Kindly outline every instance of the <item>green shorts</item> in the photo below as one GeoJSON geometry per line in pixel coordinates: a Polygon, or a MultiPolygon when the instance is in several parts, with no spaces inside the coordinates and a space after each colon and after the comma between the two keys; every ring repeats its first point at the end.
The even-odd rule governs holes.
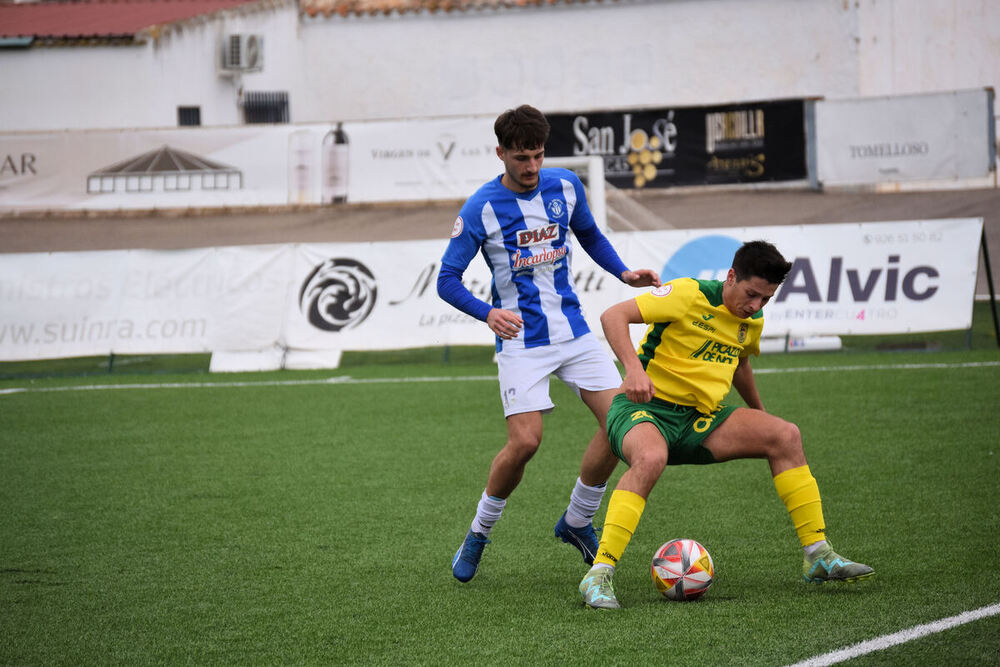
{"type": "Polygon", "coordinates": [[[668,443],[668,465],[716,463],[715,457],[702,444],[709,434],[723,422],[737,407],[722,405],[713,413],[705,415],[693,407],[674,404],[654,397],[651,401],[641,404],[631,403],[623,393],[614,397],[607,419],[607,432],[612,451],[618,458],[628,464],[622,453],[622,444],[625,434],[638,423],[649,422],[655,425],[668,443]]]}

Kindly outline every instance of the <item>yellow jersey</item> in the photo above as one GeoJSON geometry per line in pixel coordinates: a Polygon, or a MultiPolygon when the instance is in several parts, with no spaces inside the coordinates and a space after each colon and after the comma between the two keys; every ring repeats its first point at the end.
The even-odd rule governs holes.
{"type": "Polygon", "coordinates": [[[752,354],[759,355],[759,344],[763,323],[762,310],[747,319],[732,314],[722,302],[722,281],[678,278],[635,298],[644,322],[650,324],[636,352],[655,386],[655,396],[663,400],[696,408],[706,415],[717,409],[731,388],[734,373],[740,359],[752,354]]]}

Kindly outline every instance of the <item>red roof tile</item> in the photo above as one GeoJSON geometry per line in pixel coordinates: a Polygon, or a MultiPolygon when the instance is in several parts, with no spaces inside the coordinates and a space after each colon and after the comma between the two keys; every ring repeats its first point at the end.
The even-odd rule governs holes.
{"type": "Polygon", "coordinates": [[[259,0],[78,0],[74,1],[30,2],[16,4],[0,3],[0,37],[28,37],[70,39],[86,37],[104,37],[131,36],[155,25],[167,24],[255,2],[259,0]]]}
{"type": "MultiPolygon", "coordinates": [[[[328,16],[335,14],[346,16],[352,14],[389,14],[393,12],[401,13],[423,11],[455,11],[563,4],[572,4],[574,0],[299,0],[300,10],[311,16],[323,15],[328,16]]],[[[579,3],[587,0],[575,0],[579,3]]]]}

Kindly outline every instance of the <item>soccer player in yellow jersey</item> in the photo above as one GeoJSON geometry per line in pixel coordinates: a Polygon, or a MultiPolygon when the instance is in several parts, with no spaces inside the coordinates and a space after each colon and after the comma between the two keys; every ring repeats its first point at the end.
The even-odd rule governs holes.
{"type": "Polygon", "coordinates": [[[625,379],[608,412],[607,427],[612,453],[629,465],[611,495],[596,559],[578,587],[588,608],[619,608],[611,580],[614,570],[638,524],[649,494],[667,464],[705,464],[745,458],[767,458],[777,493],[790,514],[804,551],[803,578],[810,582],[843,581],[852,582],[872,577],[872,567],[838,556],[827,541],[819,491],[804,454],[800,432],[796,425],[766,413],[754,381],[748,355],[758,355],[763,320],[761,309],[774,294],[792,266],[773,245],[763,241],[751,241],[738,249],[725,281],[679,278],[606,310],[600,319],[609,345],[624,366],[625,379]],[[638,350],[633,349],[628,327],[633,323],[649,324],[638,350]],[[725,406],[721,402],[734,385],[748,407],[725,406]]]}

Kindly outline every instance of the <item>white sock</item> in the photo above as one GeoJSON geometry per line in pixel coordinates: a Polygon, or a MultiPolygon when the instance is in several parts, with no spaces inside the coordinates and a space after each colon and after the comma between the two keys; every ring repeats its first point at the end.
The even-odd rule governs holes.
{"type": "Polygon", "coordinates": [[[494,525],[499,520],[507,500],[490,496],[484,491],[478,505],[476,514],[471,526],[472,531],[488,536],[494,525]]]}
{"type": "Polygon", "coordinates": [[[827,545],[826,540],[822,540],[804,547],[803,548],[805,554],[810,555],[817,550],[827,545]]]}
{"type": "Polygon", "coordinates": [[[566,521],[569,526],[577,528],[585,526],[592,522],[593,517],[599,509],[606,488],[606,484],[595,486],[587,486],[578,476],[566,513],[566,521]]]}

